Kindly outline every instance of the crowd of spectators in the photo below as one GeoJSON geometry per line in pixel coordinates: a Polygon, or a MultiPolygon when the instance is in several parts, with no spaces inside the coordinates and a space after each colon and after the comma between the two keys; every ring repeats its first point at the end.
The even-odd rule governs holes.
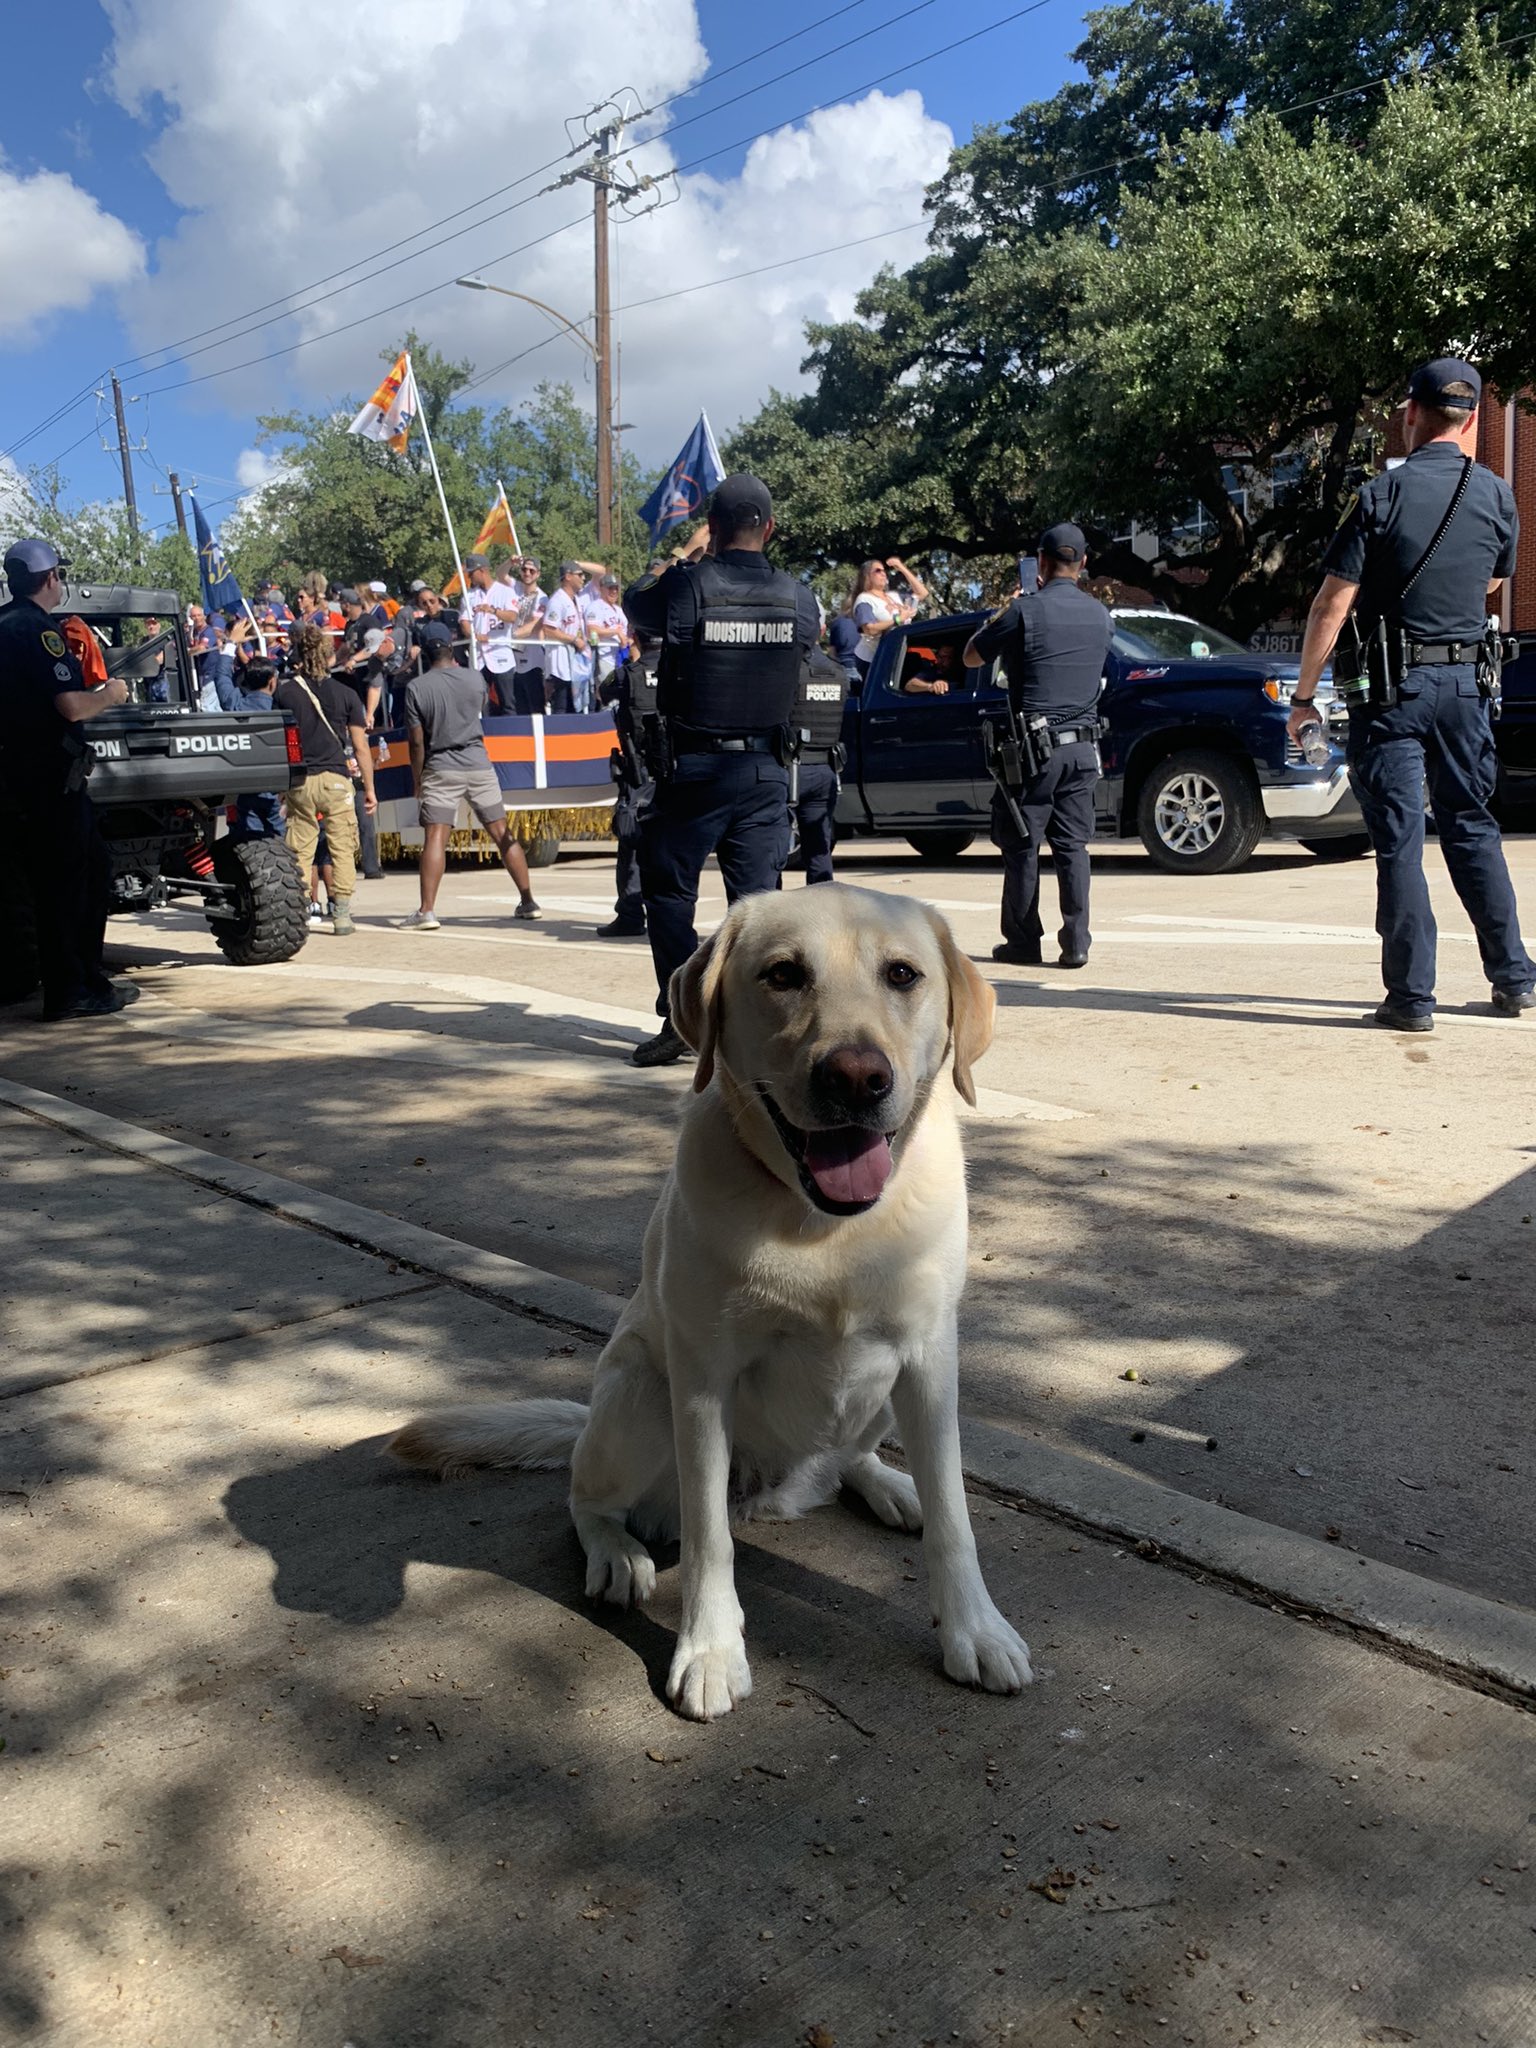
{"type": "MultiPolygon", "coordinates": [[[[290,596],[276,580],[259,585],[249,609],[228,616],[191,604],[186,615],[200,709],[228,713],[282,707],[297,718],[308,773],[299,791],[244,798],[229,822],[235,838],[285,835],[309,878],[311,923],[330,915],[336,931],[350,931],[350,899],[357,881],[381,876],[372,774],[383,757],[383,730],[407,723],[409,686],[443,663],[449,645],[457,665],[478,675],[489,714],[587,712],[598,707],[597,688],[631,652],[631,634],[620,603],[619,579],[602,563],[566,561],[546,594],[536,558],[524,556],[493,572],[483,556],[465,560],[466,588],[456,600],[418,579],[398,598],[379,580],[333,586],[317,573],[302,577],[290,596]],[[350,797],[350,816],[339,814],[342,794],[350,797]]],[[[150,701],[169,699],[162,651],[143,681],[150,701]]],[[[525,915],[532,904],[524,869],[519,883],[525,915]]],[[[146,621],[146,638],[160,622],[146,621]]]]}

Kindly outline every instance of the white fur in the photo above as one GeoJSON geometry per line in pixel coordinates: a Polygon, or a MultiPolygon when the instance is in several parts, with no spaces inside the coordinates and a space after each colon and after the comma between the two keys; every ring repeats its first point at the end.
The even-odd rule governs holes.
{"type": "Polygon", "coordinates": [[[790,1519],[830,1500],[846,1484],[892,1527],[922,1530],[944,1667],[951,1677],[996,1691],[1015,1691],[1031,1678],[1027,1647],[985,1592],[963,1491],[958,1435],[956,1311],[965,1273],[967,1216],[958,1119],[942,1073],[952,1060],[956,1088],[973,1100],[969,1066],[990,1040],[993,997],[934,912],[882,895],[831,885],[742,900],[672,983],[672,1014],[700,1056],[695,1093],[683,1111],[675,1162],[646,1232],[640,1284],[598,1362],[590,1407],[546,1400],[454,1409],[410,1423],[391,1446],[404,1459],[448,1472],[471,1464],[572,1465],[571,1513],[588,1558],[587,1593],[622,1604],[646,1601],[656,1575],[644,1538],[680,1538],[683,1619],[667,1689],[679,1712],[702,1720],[725,1714],[752,1690],[732,1569],[731,1519],[790,1519]],[[815,1124],[811,1068],[830,1048],[876,1044],[891,1062],[894,1171],[875,1206],[858,1216],[828,1216],[812,1205],[756,1090],[760,1082],[801,1129],[815,1124]],[[765,987],[761,969],[788,949],[806,963],[810,985],[787,998],[765,987]],[[894,1420],[911,1466],[910,1479],[876,1455],[894,1420]],[[921,970],[916,989],[893,990],[885,971],[894,956],[921,970]]]}

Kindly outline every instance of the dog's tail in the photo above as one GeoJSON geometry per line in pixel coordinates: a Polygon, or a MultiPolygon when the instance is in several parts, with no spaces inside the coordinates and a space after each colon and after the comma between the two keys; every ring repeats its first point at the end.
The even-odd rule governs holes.
{"type": "Polygon", "coordinates": [[[435,1471],[446,1480],[482,1466],[550,1470],[566,1468],[590,1412],[585,1404],[544,1397],[486,1404],[465,1404],[438,1410],[411,1420],[391,1439],[386,1449],[406,1464],[435,1471]]]}

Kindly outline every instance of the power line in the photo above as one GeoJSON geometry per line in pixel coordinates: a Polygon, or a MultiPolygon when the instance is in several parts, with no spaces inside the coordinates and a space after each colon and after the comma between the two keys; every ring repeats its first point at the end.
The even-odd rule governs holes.
{"type": "MultiPolygon", "coordinates": [[[[173,354],[184,347],[186,342],[200,339],[205,336],[219,333],[222,328],[234,327],[237,331],[225,335],[222,340],[209,342],[203,348],[191,351],[191,355],[200,355],[225,346],[233,345],[248,334],[257,332],[283,318],[297,315],[310,310],[358,284],[368,282],[368,278],[353,278],[350,283],[339,285],[335,291],[324,293],[321,297],[294,304],[299,292],[314,290],[314,285],[297,288],[298,292],[288,294],[284,299],[267,302],[264,306],[252,309],[252,313],[265,312],[276,305],[285,308],[270,319],[258,320],[247,326],[240,326],[240,321],[251,319],[251,314],[233,316],[228,320],[184,337],[176,342],[159,345],[140,356],[128,360],[135,363],[145,363],[153,356],[173,354]]],[[[675,167],[675,174],[681,174],[734,148],[749,146],[751,142],[795,124],[815,113],[853,97],[877,84],[883,83],[902,72],[944,56],[950,49],[959,48],[1048,4],[1048,0],[1033,0],[1031,4],[990,24],[966,37],[928,53],[923,57],[909,60],[869,82],[793,116],[778,120],[753,135],[702,156],[685,165],[675,167]]],[[[436,290],[445,288],[453,280],[445,280],[443,284],[424,287],[422,291],[337,328],[328,329],[325,334],[306,337],[279,350],[191,378],[151,387],[151,392],[179,389],[272,360],[335,334],[349,331],[371,319],[413,304],[420,298],[436,290]]],[[[636,151],[668,138],[682,128],[688,126],[773,85],[835,54],[835,50],[828,50],[768,78],[717,106],[700,110],[656,135],[634,145],[636,151]]],[[[406,241],[418,241],[450,222],[483,206],[487,200],[496,198],[552,168],[565,159],[557,157],[490,193],[486,194],[423,228],[413,232],[406,241]]],[[[854,6],[866,4],[866,0],[851,0],[851,4],[841,8],[833,14],[775,41],[747,58],[740,60],[726,71],[737,70],[767,55],[843,14],[852,11],[854,6]]],[[[522,206],[532,202],[540,194],[530,194],[510,206],[485,215],[444,239],[452,240],[477,231],[522,206]]],[[[348,272],[375,262],[377,258],[387,253],[386,249],[374,252],[372,256],[363,258],[314,282],[320,284],[347,276],[348,272]]],[[[383,271],[395,269],[427,253],[427,249],[418,249],[401,256],[382,266],[383,271]]],[[[15,446],[20,446],[69,410],[69,405],[57,410],[46,422],[31,430],[15,446]]],[[[490,260],[485,268],[505,260],[550,237],[544,236],[490,260]]],[[[893,19],[899,21],[934,4],[936,0],[918,0],[918,3],[893,19]]],[[[867,35],[885,32],[892,24],[892,19],[886,19],[873,29],[852,40],[862,40],[867,35]]],[[[659,108],[685,95],[680,92],[657,104],[659,108]]],[[[169,367],[165,362],[153,366],[149,375],[169,367]]],[[[383,273],[378,268],[369,272],[369,277],[383,273]]],[[[566,227],[582,224],[574,221],[566,227]]],[[[568,230],[563,228],[553,232],[560,233],[568,230]]],[[[690,92],[699,88],[687,88],[690,92]]],[[[80,403],[81,398],[71,402],[80,403]]]]}
{"type": "MultiPolygon", "coordinates": [[[[401,310],[436,292],[450,287],[455,280],[450,276],[390,305],[376,308],[352,321],[307,337],[265,354],[195,376],[148,388],[141,396],[150,397],[168,391],[177,391],[273,360],[362,326],[389,313],[401,310]]],[[[496,262],[507,260],[587,222],[585,215],[546,232],[492,260],[496,262]]]]}
{"type": "MultiPolygon", "coordinates": [[[[352,272],[374,265],[401,245],[397,242],[385,246],[317,280],[295,289],[280,297],[174,341],[158,345],[129,360],[130,364],[148,364],[151,357],[179,353],[188,343],[202,340],[227,328],[240,326],[257,315],[270,312],[275,308],[285,308],[297,314],[324,300],[307,300],[302,304],[293,303],[303,295],[347,276],[352,272]]],[[[850,0],[848,4],[825,17],[766,46],[717,73],[713,73],[698,85],[687,88],[660,101],[646,112],[653,113],[681,98],[695,92],[783,47],[857,7],[870,4],[870,0],[850,0]]],[[[530,170],[507,184],[482,195],[406,236],[405,242],[418,241],[511,191],[567,160],[575,152],[567,151],[530,170]]],[[[471,232],[513,209],[503,209],[496,214],[486,216],[461,232],[471,232]]],[[[749,92],[761,91],[792,73],[787,72],[763,81],[749,92]]],[[[425,249],[419,249],[385,267],[398,267],[398,263],[426,253],[425,249]]],[[[868,34],[878,33],[891,24],[883,21],[876,29],[864,32],[868,34]]],[[[704,113],[721,109],[707,109],[690,117],[690,121],[705,117],[704,113]]],[[[353,284],[367,282],[366,278],[354,278],[353,284]]],[[[923,5],[932,5],[934,0],[922,0],[923,5]]],[[[260,321],[257,326],[272,324],[268,321],[260,321]]],[[[242,337],[235,335],[226,338],[231,341],[242,337]]],[[[369,277],[379,273],[369,268],[369,277]]],[[[334,297],[336,293],[326,293],[325,298],[334,297]]],[[[256,328],[244,328],[244,332],[256,331],[256,328]]],[[[743,92],[736,99],[750,96],[743,92]]],[[[163,369],[166,365],[160,364],[155,369],[163,369]]],[[[735,104],[735,98],[725,105],[735,104]]],[[[351,289],[350,284],[339,289],[351,289]]],[[[822,61],[819,57],[808,61],[822,61]]],[[[834,53],[824,51],[823,56],[834,53]]]]}

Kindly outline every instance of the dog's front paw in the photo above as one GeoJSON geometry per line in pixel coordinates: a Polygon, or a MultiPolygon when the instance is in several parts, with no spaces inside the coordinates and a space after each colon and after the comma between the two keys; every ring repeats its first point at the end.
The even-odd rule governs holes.
{"type": "Polygon", "coordinates": [[[940,1620],[940,1633],[945,1673],[956,1681],[999,1693],[1015,1693],[1033,1681],[1028,1645],[988,1598],[971,1606],[963,1619],[952,1624],[940,1620]]]}
{"type": "Polygon", "coordinates": [[[916,1487],[909,1475],[885,1464],[876,1457],[863,1462],[859,1471],[846,1474],[846,1483],[859,1494],[877,1517],[888,1526],[912,1533],[921,1532],[923,1525],[923,1515],[916,1487]]]}
{"type": "Polygon", "coordinates": [[[751,1693],[752,1681],[743,1642],[739,1636],[725,1643],[705,1644],[685,1636],[679,1639],[667,1682],[667,1695],[679,1713],[691,1719],[706,1721],[722,1717],[751,1693]]]}

